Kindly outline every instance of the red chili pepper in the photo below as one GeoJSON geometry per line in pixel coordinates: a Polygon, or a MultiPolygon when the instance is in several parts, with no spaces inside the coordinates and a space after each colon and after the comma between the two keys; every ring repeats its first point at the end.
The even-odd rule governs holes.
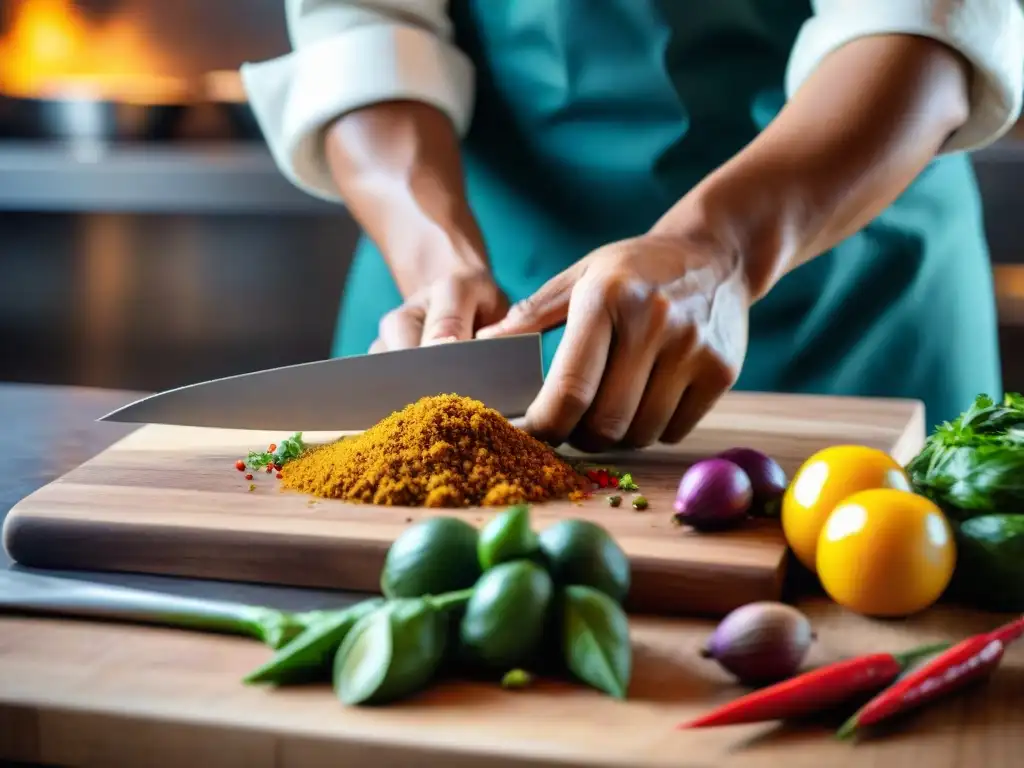
{"type": "Polygon", "coordinates": [[[617,488],[619,485],[619,478],[613,475],[609,479],[609,483],[612,488],[617,488]]]}
{"type": "Polygon", "coordinates": [[[245,479],[250,481],[253,480],[253,476],[250,472],[245,475],[245,479]]]}
{"type": "Polygon", "coordinates": [[[847,738],[860,728],[876,724],[888,718],[923,705],[948,693],[961,689],[969,683],[987,674],[997,666],[1002,658],[1005,646],[997,631],[973,636],[955,645],[908,674],[899,681],[870,700],[841,727],[836,735],[840,738],[847,738]]]}
{"type": "Polygon", "coordinates": [[[607,470],[602,469],[598,471],[597,479],[598,485],[602,488],[608,487],[609,481],[609,476],[607,470]]]}
{"type": "Polygon", "coordinates": [[[240,459],[236,461],[235,466],[238,471],[244,471],[246,467],[245,462],[240,459]]]}
{"type": "Polygon", "coordinates": [[[948,642],[920,647],[903,653],[885,653],[873,654],[836,662],[753,692],[679,727],[684,729],[770,721],[804,716],[841,703],[858,695],[882,689],[920,659],[932,655],[949,647],[948,642]]]}
{"type": "Polygon", "coordinates": [[[1005,646],[1008,646],[1024,635],[1024,617],[1010,622],[994,630],[991,634],[998,636],[1005,646]]]}

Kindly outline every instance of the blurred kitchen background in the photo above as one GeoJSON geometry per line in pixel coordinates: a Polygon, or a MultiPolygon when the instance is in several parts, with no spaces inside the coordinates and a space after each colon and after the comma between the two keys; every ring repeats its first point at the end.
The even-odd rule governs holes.
{"type": "MultiPolygon", "coordinates": [[[[60,383],[153,390],[266,367],[324,358],[328,353],[341,291],[357,230],[344,211],[297,192],[277,172],[245,104],[236,72],[241,61],[269,58],[289,50],[280,0],[0,0],[0,381],[60,383]]],[[[1024,127],[1016,135],[974,156],[987,208],[987,226],[995,268],[1007,389],[1024,390],[1024,203],[1023,199],[1024,127]]]]}

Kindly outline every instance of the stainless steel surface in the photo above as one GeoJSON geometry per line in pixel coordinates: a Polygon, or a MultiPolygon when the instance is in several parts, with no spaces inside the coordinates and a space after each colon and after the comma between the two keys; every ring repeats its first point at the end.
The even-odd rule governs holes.
{"type": "Polygon", "coordinates": [[[456,342],[393,352],[316,361],[232,376],[186,386],[149,396],[106,415],[100,420],[225,428],[316,431],[321,430],[362,430],[424,396],[454,393],[478,399],[509,418],[522,417],[543,383],[540,334],[530,334],[505,338],[456,342]]]}
{"type": "Polygon", "coordinates": [[[180,132],[186,107],[180,104],[133,104],[89,98],[15,98],[0,96],[0,134],[20,139],[61,141],[82,144],[109,142],[165,141],[173,138],[180,132]]]}
{"type": "Polygon", "coordinates": [[[0,211],[163,213],[246,213],[275,215],[294,213],[345,215],[342,207],[307,195],[290,184],[279,172],[263,142],[197,142],[116,146],[97,142],[73,144],[45,142],[5,141],[0,142],[0,211]]]}
{"type": "Polygon", "coordinates": [[[15,571],[0,571],[0,613],[21,613],[78,618],[93,618],[152,624],[180,624],[183,618],[197,628],[215,629],[220,626],[250,621],[253,617],[253,608],[245,604],[172,595],[105,584],[92,584],[76,580],[15,571]]]}

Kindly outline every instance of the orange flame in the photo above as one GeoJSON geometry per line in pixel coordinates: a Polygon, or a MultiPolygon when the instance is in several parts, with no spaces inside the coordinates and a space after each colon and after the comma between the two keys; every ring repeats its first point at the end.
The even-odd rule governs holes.
{"type": "Polygon", "coordinates": [[[128,15],[120,15],[102,23],[93,23],[69,0],[21,0],[13,3],[10,31],[0,42],[0,90],[11,96],[28,97],[45,97],[75,95],[124,101],[149,103],[180,100],[185,87],[180,79],[160,74],[169,70],[170,63],[146,37],[144,30],[128,15]]]}

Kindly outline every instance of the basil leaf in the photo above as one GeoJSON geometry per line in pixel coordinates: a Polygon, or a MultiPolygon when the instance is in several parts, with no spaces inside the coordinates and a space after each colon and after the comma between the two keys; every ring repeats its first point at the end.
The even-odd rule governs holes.
{"type": "Polygon", "coordinates": [[[569,670],[582,681],[616,698],[625,699],[632,671],[632,649],[630,641],[628,619],[618,603],[602,592],[586,586],[572,585],[564,589],[562,646],[564,657],[569,670]]]}
{"type": "Polygon", "coordinates": [[[334,686],[339,699],[347,705],[387,703],[413,694],[425,687],[437,672],[445,655],[449,623],[447,615],[423,598],[394,599],[360,619],[345,638],[337,652],[334,663],[334,686]]]}
{"type": "Polygon", "coordinates": [[[955,520],[966,520],[985,513],[1024,510],[1024,395],[1009,394],[999,403],[983,394],[957,419],[939,426],[928,439],[922,451],[906,466],[916,490],[936,502],[955,520]]]}
{"type": "Polygon", "coordinates": [[[375,597],[340,610],[312,612],[298,615],[308,622],[306,629],[280,648],[270,660],[246,676],[243,682],[284,684],[330,679],[331,661],[342,641],[361,618],[383,604],[383,600],[375,597]]]}

